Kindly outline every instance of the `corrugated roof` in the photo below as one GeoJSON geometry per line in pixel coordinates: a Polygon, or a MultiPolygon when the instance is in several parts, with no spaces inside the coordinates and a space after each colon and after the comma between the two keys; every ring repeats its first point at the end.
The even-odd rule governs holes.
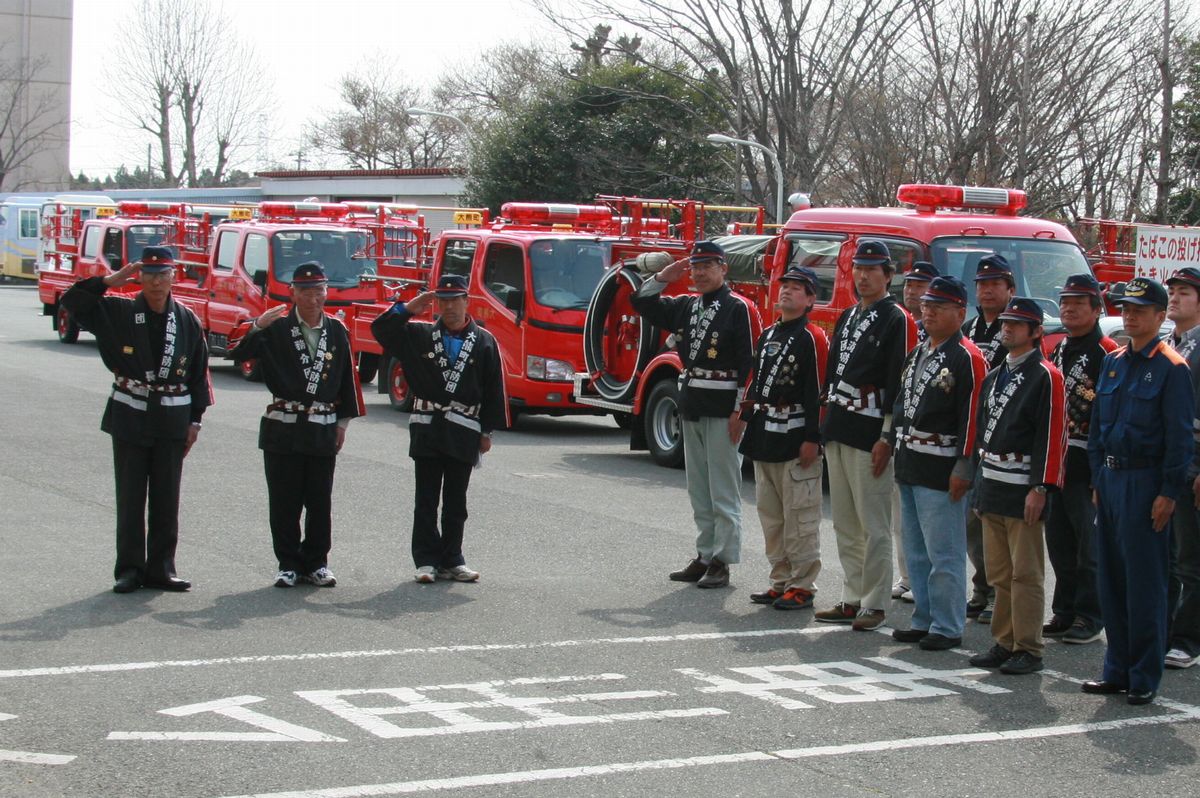
{"type": "Polygon", "coordinates": [[[298,179],[329,178],[384,177],[431,177],[452,176],[463,173],[457,170],[449,168],[413,168],[409,169],[382,169],[366,170],[360,169],[263,171],[254,173],[256,177],[272,179],[281,179],[294,178],[298,179]]]}

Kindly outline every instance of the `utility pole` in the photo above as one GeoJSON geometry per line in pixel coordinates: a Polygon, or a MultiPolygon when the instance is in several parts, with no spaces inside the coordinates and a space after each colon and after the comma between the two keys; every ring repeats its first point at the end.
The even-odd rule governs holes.
{"type": "Polygon", "coordinates": [[[1016,173],[1014,183],[1017,188],[1024,189],[1027,175],[1029,138],[1028,127],[1029,121],[1028,112],[1031,90],[1030,63],[1032,48],[1032,30],[1036,18],[1034,14],[1028,14],[1025,20],[1025,32],[1022,61],[1021,84],[1022,97],[1019,106],[1019,129],[1016,173]]]}
{"type": "Polygon", "coordinates": [[[1167,223],[1167,210],[1171,184],[1171,159],[1173,147],[1172,113],[1174,84],[1170,58],[1171,36],[1170,0],[1163,0],[1163,31],[1162,50],[1159,60],[1162,100],[1158,162],[1158,173],[1156,179],[1156,195],[1154,221],[1161,224],[1167,223]]]}

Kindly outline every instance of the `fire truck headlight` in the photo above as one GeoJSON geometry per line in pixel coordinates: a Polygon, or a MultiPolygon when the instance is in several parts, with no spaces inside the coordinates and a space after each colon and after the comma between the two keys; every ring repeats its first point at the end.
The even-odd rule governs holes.
{"type": "Polygon", "coordinates": [[[574,378],[574,368],[569,362],[530,355],[527,358],[527,373],[530,378],[543,380],[571,382],[574,378]]]}

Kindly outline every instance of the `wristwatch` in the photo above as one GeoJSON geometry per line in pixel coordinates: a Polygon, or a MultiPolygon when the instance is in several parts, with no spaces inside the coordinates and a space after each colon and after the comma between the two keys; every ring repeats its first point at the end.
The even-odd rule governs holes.
{"type": "Polygon", "coordinates": [[[1033,487],[1032,490],[1037,493],[1044,496],[1047,492],[1046,486],[1042,484],[1038,484],[1033,487]]]}

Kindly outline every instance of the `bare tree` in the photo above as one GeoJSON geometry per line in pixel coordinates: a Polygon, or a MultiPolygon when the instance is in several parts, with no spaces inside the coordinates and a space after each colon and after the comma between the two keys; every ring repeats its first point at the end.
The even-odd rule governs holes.
{"type": "Polygon", "coordinates": [[[252,48],[232,34],[232,27],[219,8],[180,0],[142,0],[130,15],[124,34],[115,45],[107,82],[123,122],[152,135],[158,146],[159,165],[166,181],[177,184],[221,183],[239,149],[253,141],[258,132],[251,122],[269,108],[269,90],[252,48]]]}
{"type": "Polygon", "coordinates": [[[12,191],[24,188],[28,181],[12,183],[11,176],[51,147],[55,139],[65,138],[65,114],[50,94],[39,90],[37,83],[45,64],[45,60],[23,58],[9,59],[0,45],[0,190],[12,191]]]}

